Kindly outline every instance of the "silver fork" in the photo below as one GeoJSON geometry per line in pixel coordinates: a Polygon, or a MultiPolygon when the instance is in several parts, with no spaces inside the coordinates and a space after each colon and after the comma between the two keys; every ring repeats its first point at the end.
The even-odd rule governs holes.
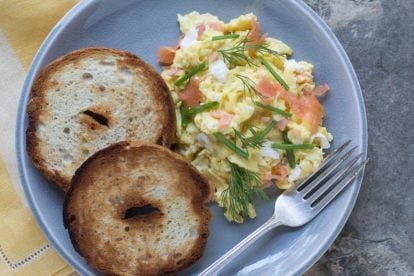
{"type": "Polygon", "coordinates": [[[309,222],[327,206],[359,173],[365,166],[369,159],[357,164],[362,154],[356,156],[340,168],[337,168],[346,161],[350,157],[357,147],[351,149],[340,157],[339,154],[350,144],[351,140],[349,140],[327,156],[318,168],[318,170],[291,189],[284,192],[276,200],[274,213],[270,219],[248,236],[219,259],[199,274],[199,276],[205,276],[216,275],[223,267],[229,263],[258,239],[275,227],[283,225],[293,227],[301,226],[309,222]],[[315,177],[314,177],[319,171],[323,171],[315,177]],[[335,161],[332,160],[337,157],[335,161]]]}

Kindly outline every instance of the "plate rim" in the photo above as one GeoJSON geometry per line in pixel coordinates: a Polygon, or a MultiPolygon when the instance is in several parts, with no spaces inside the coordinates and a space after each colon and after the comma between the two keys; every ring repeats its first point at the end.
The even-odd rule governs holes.
{"type": "MultiPolygon", "coordinates": [[[[60,256],[76,270],[82,274],[88,273],[79,262],[75,261],[65,249],[58,242],[48,227],[47,222],[41,218],[39,210],[36,205],[32,191],[29,187],[30,179],[24,164],[26,127],[24,123],[26,115],[26,105],[30,92],[28,92],[35,77],[35,72],[39,67],[39,61],[46,55],[47,51],[54,39],[58,37],[60,33],[71,20],[96,0],[80,0],[59,20],[46,37],[39,48],[30,65],[23,84],[19,101],[17,114],[15,136],[15,146],[17,158],[19,176],[24,193],[32,213],[45,236],[53,248],[58,252],[60,256]]],[[[362,135],[362,142],[361,149],[363,158],[366,159],[367,155],[368,135],[367,120],[364,97],[355,71],[343,47],[333,32],[324,20],[304,2],[300,0],[288,0],[317,25],[331,43],[335,46],[334,48],[338,53],[344,63],[351,81],[356,92],[360,111],[362,135]]],[[[365,170],[363,170],[352,184],[352,188],[351,195],[346,202],[346,207],[341,211],[339,223],[334,228],[331,235],[326,239],[310,258],[304,261],[303,265],[294,272],[294,274],[302,274],[308,270],[311,266],[317,262],[338,237],[349,217],[355,205],[363,179],[365,170]]]]}
{"type": "MultiPolygon", "coordinates": [[[[361,147],[363,160],[367,159],[368,141],[368,130],[365,103],[361,87],[354,68],[344,48],[334,33],[324,20],[309,6],[303,0],[292,0],[291,2],[304,12],[304,13],[309,15],[309,18],[317,23],[321,27],[323,31],[335,46],[335,48],[339,53],[346,65],[347,71],[351,78],[352,82],[357,94],[361,118],[362,139],[362,143],[361,147]]],[[[323,256],[335,241],[341,232],[349,218],[356,203],[365,173],[365,167],[359,174],[359,175],[348,188],[353,188],[352,195],[348,200],[346,208],[342,211],[341,218],[329,238],[324,241],[324,243],[313,257],[309,259],[303,267],[295,272],[295,274],[303,274],[323,256]]]]}

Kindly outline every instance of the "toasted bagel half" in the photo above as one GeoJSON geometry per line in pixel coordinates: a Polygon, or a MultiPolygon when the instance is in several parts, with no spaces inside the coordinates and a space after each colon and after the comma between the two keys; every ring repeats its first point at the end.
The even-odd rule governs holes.
{"type": "Polygon", "coordinates": [[[89,264],[102,272],[112,275],[162,275],[179,271],[187,267],[202,256],[208,235],[208,225],[211,214],[206,205],[210,191],[207,180],[184,158],[164,147],[153,144],[137,142],[120,142],[98,152],[88,159],[76,172],[70,188],[65,197],[63,212],[65,226],[69,232],[71,240],[77,252],[85,258],[89,264]]]}
{"type": "Polygon", "coordinates": [[[29,119],[29,125],[27,131],[27,151],[35,166],[50,180],[66,191],[69,187],[71,179],[76,169],[90,156],[97,151],[117,142],[125,140],[138,140],[156,143],[165,146],[169,146],[174,138],[176,121],[174,105],[167,86],[160,76],[152,67],[130,52],[107,48],[84,48],[70,53],[57,59],[45,67],[37,77],[33,84],[27,110],[29,119]]]}

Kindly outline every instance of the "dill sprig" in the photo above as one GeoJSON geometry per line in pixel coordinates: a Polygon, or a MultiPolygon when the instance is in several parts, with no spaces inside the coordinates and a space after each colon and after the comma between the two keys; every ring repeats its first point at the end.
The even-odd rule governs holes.
{"type": "Polygon", "coordinates": [[[256,65],[253,59],[245,53],[246,49],[246,45],[249,41],[247,37],[242,38],[237,44],[230,48],[226,49],[221,49],[217,51],[222,55],[222,56],[225,62],[229,67],[234,66],[246,63],[250,66],[256,65]]]}
{"type": "Polygon", "coordinates": [[[253,58],[249,56],[248,50],[250,49],[262,55],[266,53],[272,55],[282,55],[278,51],[272,50],[267,42],[261,40],[257,42],[252,42],[248,37],[249,33],[244,38],[237,42],[237,44],[230,48],[218,50],[218,51],[222,56],[227,65],[231,67],[242,64],[247,64],[250,66],[257,66],[257,65],[253,58]]]}
{"type": "Polygon", "coordinates": [[[239,131],[233,128],[235,135],[236,139],[239,139],[245,148],[246,147],[257,148],[261,146],[267,134],[275,127],[276,123],[277,122],[273,120],[262,130],[257,131],[252,127],[248,128],[252,135],[248,137],[244,135],[239,131]]]}
{"type": "Polygon", "coordinates": [[[186,108],[188,109],[181,107],[180,109],[181,119],[181,123],[184,129],[185,128],[186,128],[192,116],[196,115],[196,114],[208,111],[214,109],[218,108],[220,102],[214,101],[213,102],[209,102],[192,108],[186,108]]]}
{"type": "Polygon", "coordinates": [[[269,48],[269,44],[266,42],[262,40],[255,43],[250,43],[246,44],[246,48],[249,49],[251,49],[262,55],[266,53],[268,54],[277,56],[278,55],[282,55],[277,51],[273,50],[269,48]]]}
{"type": "Polygon", "coordinates": [[[249,156],[249,154],[247,150],[242,149],[236,145],[236,143],[226,138],[223,134],[219,132],[212,133],[216,139],[228,148],[241,157],[246,160],[248,160],[249,156]]]}
{"type": "Polygon", "coordinates": [[[240,74],[237,74],[236,77],[241,80],[241,81],[243,84],[243,90],[245,95],[243,96],[246,96],[246,92],[253,100],[254,96],[257,96],[261,98],[261,94],[257,91],[256,87],[256,83],[248,77],[245,76],[240,74]]]}
{"type": "Polygon", "coordinates": [[[208,64],[204,61],[197,66],[191,70],[175,81],[174,85],[177,86],[179,86],[183,84],[188,80],[190,80],[191,77],[196,74],[200,71],[204,69],[204,67],[208,64]]]}
{"type": "Polygon", "coordinates": [[[231,39],[236,39],[240,37],[240,35],[238,34],[226,34],[228,35],[224,35],[214,36],[212,37],[212,41],[220,40],[231,39]]]}
{"type": "Polygon", "coordinates": [[[253,196],[258,196],[265,199],[267,198],[267,195],[262,191],[261,186],[261,181],[257,173],[251,171],[247,169],[241,167],[236,164],[229,161],[230,167],[230,179],[228,187],[223,191],[221,195],[223,204],[232,218],[239,222],[245,215],[246,217],[249,213],[249,206],[252,202],[253,196]]]}

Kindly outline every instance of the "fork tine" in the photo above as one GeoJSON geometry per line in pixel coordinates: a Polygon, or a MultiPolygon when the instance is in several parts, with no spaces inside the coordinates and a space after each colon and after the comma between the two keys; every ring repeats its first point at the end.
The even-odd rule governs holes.
{"type": "Polygon", "coordinates": [[[325,178],[348,158],[356,150],[357,146],[355,146],[342,156],[342,157],[329,167],[322,173],[300,192],[306,197],[306,195],[322,182],[325,178]]]}
{"type": "MultiPolygon", "coordinates": [[[[329,180],[325,183],[313,194],[308,198],[306,199],[306,195],[305,194],[305,199],[307,200],[312,203],[316,200],[334,185],[343,175],[351,169],[353,165],[357,162],[362,155],[362,153],[361,153],[354,158],[345,165],[340,171],[336,172],[333,176],[329,178],[329,180]]],[[[340,159],[338,163],[331,167],[335,167],[334,169],[341,163],[344,161],[340,159]]],[[[345,159],[350,155],[343,157],[345,159]]]]}
{"type": "Polygon", "coordinates": [[[341,182],[333,189],[327,194],[325,195],[323,199],[314,206],[316,213],[318,213],[327,205],[351,182],[366,165],[368,163],[369,159],[367,159],[364,161],[359,165],[353,169],[351,171],[345,178],[343,178],[341,182]]]}
{"type": "Polygon", "coordinates": [[[319,166],[317,170],[300,182],[300,184],[295,188],[298,190],[300,190],[307,181],[312,177],[319,171],[323,168],[334,158],[341,152],[350,144],[352,140],[348,140],[343,144],[332,152],[328,154],[319,166]]]}

